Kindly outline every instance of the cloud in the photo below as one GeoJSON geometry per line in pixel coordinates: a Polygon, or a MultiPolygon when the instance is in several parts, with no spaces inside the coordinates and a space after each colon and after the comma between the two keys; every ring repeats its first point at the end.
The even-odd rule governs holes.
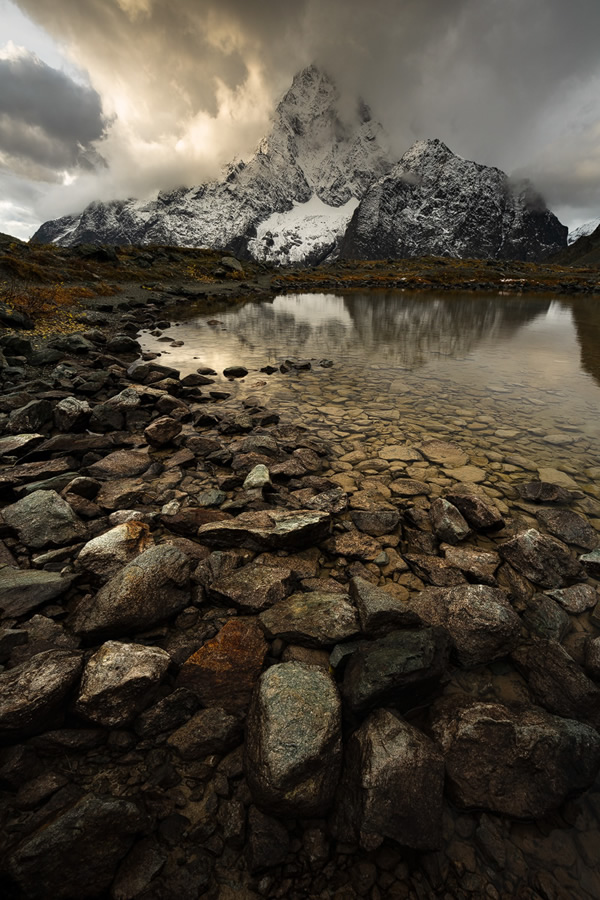
{"type": "Polygon", "coordinates": [[[80,176],[68,191],[51,192],[40,211],[49,216],[74,210],[91,199],[148,194],[156,189],[200,182],[217,174],[221,165],[235,156],[248,156],[268,126],[270,112],[298,69],[315,60],[337,79],[347,97],[361,93],[390,133],[397,156],[419,137],[439,137],[461,155],[534,177],[549,201],[567,207],[599,202],[596,129],[600,123],[599,92],[590,88],[600,77],[597,36],[600,32],[600,4],[593,0],[465,0],[297,0],[292,5],[273,0],[121,0],[18,0],[19,8],[63,45],[71,60],[88,74],[93,89],[75,85],[58,71],[52,84],[28,60],[22,64],[23,92],[33,108],[28,118],[15,119],[15,103],[9,121],[21,123],[6,135],[0,119],[0,138],[13,154],[55,169],[59,157],[70,167],[76,164],[77,146],[94,144],[108,163],[108,169],[80,176]],[[37,72],[42,96],[36,107],[31,86],[37,72]],[[45,101],[48,115],[40,115],[45,101]]]}

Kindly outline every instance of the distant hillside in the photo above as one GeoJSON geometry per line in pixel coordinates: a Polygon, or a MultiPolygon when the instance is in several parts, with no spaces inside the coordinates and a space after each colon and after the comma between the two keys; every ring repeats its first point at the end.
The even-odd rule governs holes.
{"type": "Polygon", "coordinates": [[[600,224],[591,234],[580,238],[564,250],[552,258],[552,262],[564,265],[573,266],[600,266],[600,224]]]}

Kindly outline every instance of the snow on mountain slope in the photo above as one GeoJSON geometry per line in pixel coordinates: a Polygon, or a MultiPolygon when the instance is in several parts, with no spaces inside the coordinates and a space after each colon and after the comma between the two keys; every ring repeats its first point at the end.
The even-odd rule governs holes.
{"type": "Polygon", "coordinates": [[[359,202],[356,197],[352,197],[341,207],[331,207],[315,195],[305,203],[296,203],[291,210],[273,214],[258,225],[256,237],[248,241],[248,250],[251,256],[259,261],[283,264],[297,264],[303,262],[314,264],[326,258],[334,252],[345,232],[353,213],[359,202]]]}
{"type": "Polygon", "coordinates": [[[593,220],[578,227],[569,232],[567,241],[569,246],[576,242],[579,238],[591,235],[600,225],[600,217],[593,220]]]}
{"type": "MultiPolygon", "coordinates": [[[[354,123],[346,121],[339,112],[339,92],[329,77],[314,65],[295,76],[291,87],[277,107],[269,135],[261,141],[255,154],[248,162],[233,165],[223,180],[162,193],[148,202],[132,200],[90,204],[80,216],[67,217],[43,224],[33,239],[37,241],[71,245],[87,242],[126,244],[168,243],[177,245],[219,247],[245,256],[250,240],[255,254],[261,258],[269,258],[269,247],[260,246],[259,226],[274,214],[293,212],[297,204],[307,204],[312,198],[336,210],[361,197],[369,183],[391,168],[382,127],[372,121],[368,109],[360,103],[354,123]]],[[[338,213],[325,214],[321,208],[323,224],[330,222],[323,240],[327,243],[338,213]]],[[[298,251],[295,255],[300,262],[303,257],[298,251]]],[[[267,229],[261,228],[260,233],[266,236],[267,229]]]]}
{"type": "Polygon", "coordinates": [[[415,257],[424,255],[535,260],[557,252],[565,246],[567,230],[548,209],[529,183],[512,184],[506,174],[499,169],[478,164],[455,155],[440,140],[423,140],[415,143],[391,170],[367,189],[352,219],[341,246],[340,256],[347,258],[415,257]]]}

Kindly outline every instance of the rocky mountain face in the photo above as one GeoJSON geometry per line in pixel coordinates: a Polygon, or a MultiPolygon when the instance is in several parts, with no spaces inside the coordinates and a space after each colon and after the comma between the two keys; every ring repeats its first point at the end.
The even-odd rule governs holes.
{"type": "Polygon", "coordinates": [[[585,237],[590,235],[600,227],[600,216],[570,231],[568,235],[568,245],[570,246],[582,237],[585,237]]]}
{"type": "Polygon", "coordinates": [[[80,216],[68,216],[44,224],[33,238],[38,242],[54,242],[68,246],[88,242],[220,247],[247,256],[248,241],[252,241],[252,255],[258,259],[286,263],[299,241],[303,246],[302,258],[320,259],[333,251],[367,185],[390,169],[382,127],[373,121],[367,107],[360,103],[354,122],[346,122],[339,111],[339,93],[329,77],[313,65],[298,74],[276,110],[270,134],[262,140],[250,162],[231,164],[223,180],[162,193],[148,203],[134,200],[90,204],[80,216]],[[274,236],[269,220],[279,227],[274,236]]]}
{"type": "Polygon", "coordinates": [[[368,107],[360,102],[352,121],[341,113],[339,92],[331,79],[314,65],[300,72],[276,109],[271,130],[250,161],[231,164],[222,180],[161,193],[148,202],[133,200],[91,203],[81,214],[44,223],[32,240],[70,246],[83,243],[156,244],[218,248],[261,261],[283,264],[312,264],[341,255],[346,258],[380,258],[431,255],[528,260],[539,260],[566,247],[567,232],[528,183],[512,184],[504,172],[456,157],[440,140],[417,141],[393,168],[381,126],[372,120],[368,107]]]}
{"type": "Polygon", "coordinates": [[[513,184],[502,170],[468,161],[454,154],[439,140],[417,141],[390,171],[368,188],[354,214],[341,246],[341,256],[347,258],[413,257],[427,255],[461,257],[539,260],[566,246],[567,230],[548,209],[529,183],[513,184]]]}
{"type": "Polygon", "coordinates": [[[579,238],[573,242],[553,259],[554,262],[564,265],[575,266],[598,266],[600,263],[600,220],[598,220],[598,225],[590,232],[583,232],[579,238]]]}

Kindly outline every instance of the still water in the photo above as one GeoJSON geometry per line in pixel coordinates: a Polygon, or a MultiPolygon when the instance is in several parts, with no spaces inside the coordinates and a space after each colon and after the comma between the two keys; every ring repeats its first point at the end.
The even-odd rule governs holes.
{"type": "Polygon", "coordinates": [[[294,294],[198,316],[190,307],[170,311],[173,325],[160,336],[142,335],[143,350],[160,352],[162,360],[188,374],[204,364],[218,371],[217,386],[232,391],[232,400],[250,392],[281,413],[282,421],[299,423],[341,441],[350,437],[387,442],[430,435],[451,437],[476,456],[529,468],[553,466],[573,477],[588,493],[595,494],[600,472],[600,300],[501,296],[414,294],[403,292],[356,292],[344,294],[294,294]],[[312,370],[268,375],[259,372],[262,365],[278,365],[287,357],[311,358],[312,370]],[[227,381],[220,373],[229,365],[244,365],[250,373],[243,381],[227,381]],[[333,361],[331,369],[318,365],[323,358],[333,361]],[[185,342],[175,348],[165,338],[185,342]]]}

